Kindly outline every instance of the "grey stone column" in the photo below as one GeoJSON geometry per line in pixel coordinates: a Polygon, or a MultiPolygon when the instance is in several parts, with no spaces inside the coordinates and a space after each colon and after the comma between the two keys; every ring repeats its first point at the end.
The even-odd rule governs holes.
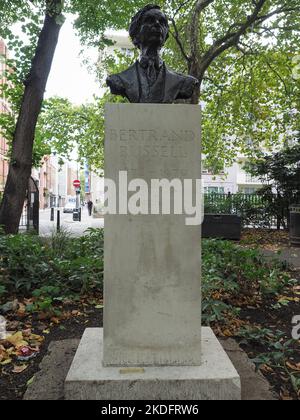
{"type": "MultiPolygon", "coordinates": [[[[201,226],[186,226],[186,214],[156,215],[144,215],[118,214],[105,216],[104,353],[103,362],[104,366],[183,366],[201,365],[201,226]]],[[[120,171],[126,172],[128,185],[131,180],[139,178],[147,182],[150,191],[151,179],[181,180],[183,186],[186,179],[196,180],[201,178],[201,158],[200,107],[195,105],[129,104],[108,104],[106,108],[105,161],[105,178],[115,181],[119,191],[119,179],[120,171]]],[[[126,208],[126,196],[122,193],[116,204],[126,208]]],[[[151,204],[151,192],[149,191],[149,209],[151,204]]],[[[171,199],[171,210],[175,202],[171,199]]],[[[129,193],[127,199],[131,197],[133,193],[129,193]]]]}

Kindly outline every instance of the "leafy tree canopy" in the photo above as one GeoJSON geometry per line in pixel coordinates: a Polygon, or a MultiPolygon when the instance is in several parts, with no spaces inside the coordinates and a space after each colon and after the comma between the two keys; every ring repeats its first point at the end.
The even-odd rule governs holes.
{"type": "MultiPolygon", "coordinates": [[[[167,12],[171,21],[171,35],[164,52],[164,58],[171,67],[179,71],[188,72],[199,78],[202,83],[201,99],[203,103],[203,151],[207,156],[210,166],[214,167],[216,172],[226,164],[230,165],[239,153],[255,157],[262,147],[271,151],[275,146],[287,144],[295,135],[299,129],[300,94],[300,78],[294,78],[295,59],[300,48],[300,6],[298,1],[206,0],[191,1],[163,0],[158,2],[167,12]]],[[[75,24],[84,42],[94,45],[103,45],[105,29],[127,29],[131,16],[146,3],[142,1],[122,1],[112,4],[108,0],[97,4],[92,0],[87,0],[75,24]]],[[[106,64],[107,71],[112,73],[122,70],[128,59],[117,57],[114,63],[112,57],[108,57],[106,64]]],[[[73,8],[80,8],[80,1],[73,1],[73,8]]]]}
{"type": "Polygon", "coordinates": [[[294,201],[300,203],[300,144],[296,144],[293,146],[287,147],[279,152],[269,155],[263,155],[260,159],[248,163],[246,169],[253,175],[258,176],[266,186],[269,185],[283,196],[288,196],[290,204],[294,201]]]}
{"type": "Polygon", "coordinates": [[[260,179],[264,186],[258,193],[264,197],[265,203],[269,203],[266,207],[266,212],[270,211],[277,214],[278,222],[282,224],[286,229],[285,219],[287,219],[289,225],[289,209],[292,204],[300,204],[300,145],[298,141],[295,145],[287,147],[276,153],[266,155],[262,153],[259,159],[248,162],[245,168],[248,172],[260,179]]]}
{"type": "Polygon", "coordinates": [[[86,161],[95,172],[104,167],[103,166],[104,155],[103,157],[104,105],[107,98],[95,99],[94,103],[77,106],[72,104],[66,99],[56,97],[45,101],[43,109],[40,115],[36,131],[36,141],[45,148],[48,147],[55,151],[60,155],[62,159],[69,159],[75,149],[78,155],[78,159],[83,165],[86,161]]]}
{"type": "MultiPolygon", "coordinates": [[[[240,152],[253,157],[263,147],[271,149],[276,145],[286,143],[299,129],[299,100],[300,79],[293,78],[293,60],[300,49],[300,6],[298,0],[180,0],[158,0],[171,19],[171,34],[164,53],[165,58],[169,65],[179,71],[188,72],[199,78],[202,83],[201,99],[203,103],[203,149],[211,165],[218,171],[225,163],[230,164],[240,152]]],[[[12,115],[0,116],[0,126],[8,140],[12,137],[24,87],[23,82],[29,70],[46,7],[53,7],[53,1],[0,0],[0,35],[7,40],[9,49],[13,52],[14,60],[9,63],[14,71],[7,74],[9,81],[3,88],[12,108],[12,115]],[[12,32],[15,24],[23,30],[22,40],[12,32]]],[[[84,43],[102,48],[109,42],[104,35],[107,29],[127,29],[131,16],[146,3],[140,0],[121,0],[117,2],[86,0],[67,0],[61,3],[64,12],[74,13],[77,17],[75,26],[84,43]]],[[[46,136],[47,141],[43,142],[37,132],[34,153],[35,163],[50,145],[50,135],[46,136]]],[[[124,60],[119,58],[115,63],[110,57],[107,66],[108,71],[117,71],[124,66],[124,60]]],[[[98,102],[90,107],[95,111],[95,118],[100,118],[98,107],[103,101],[98,102]]],[[[53,99],[53,112],[47,104],[47,113],[56,114],[58,103],[53,99]]],[[[53,138],[58,138],[58,130],[53,126],[53,138]]],[[[58,123],[65,135],[66,127],[58,123]]],[[[66,136],[59,136],[63,142],[66,136]]],[[[58,147],[57,139],[54,146],[58,147]]]]}

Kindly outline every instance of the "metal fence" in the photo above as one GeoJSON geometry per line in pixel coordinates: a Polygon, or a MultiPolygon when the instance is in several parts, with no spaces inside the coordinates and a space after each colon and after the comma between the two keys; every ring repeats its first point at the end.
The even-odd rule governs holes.
{"type": "Polygon", "coordinates": [[[236,194],[228,194],[208,193],[204,195],[204,206],[206,214],[232,214],[240,216],[244,227],[266,228],[273,229],[287,228],[288,224],[288,208],[280,204],[275,195],[266,199],[258,194],[244,194],[240,193],[236,194]]]}
{"type": "MultiPolygon", "coordinates": [[[[34,231],[39,234],[39,191],[38,186],[36,181],[31,177],[29,181],[28,187],[26,192],[26,196],[19,225],[19,229],[21,232],[28,231],[34,231]]],[[[1,203],[1,196],[0,201],[1,203]]]]}

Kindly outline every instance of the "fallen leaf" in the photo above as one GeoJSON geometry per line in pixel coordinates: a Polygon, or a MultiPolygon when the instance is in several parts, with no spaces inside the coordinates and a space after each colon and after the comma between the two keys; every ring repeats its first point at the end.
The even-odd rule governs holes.
{"type": "Polygon", "coordinates": [[[14,370],[13,368],[12,373],[20,374],[21,373],[25,371],[28,367],[28,365],[24,365],[18,366],[14,365],[14,370]]]}
{"type": "Polygon", "coordinates": [[[26,385],[28,386],[32,384],[34,380],[35,376],[32,377],[32,378],[28,380],[26,385]]]}
{"type": "Polygon", "coordinates": [[[3,366],[10,364],[12,361],[12,359],[8,358],[10,359],[7,359],[2,362],[0,362],[0,365],[3,366]]]}
{"type": "Polygon", "coordinates": [[[42,343],[44,341],[44,337],[39,335],[33,334],[31,334],[30,337],[30,341],[36,341],[40,343],[42,343]]]}
{"type": "Polygon", "coordinates": [[[19,307],[17,311],[17,315],[20,317],[26,316],[27,314],[26,310],[26,306],[22,303],[19,302],[19,307]]]}
{"type": "Polygon", "coordinates": [[[80,311],[74,310],[70,313],[74,316],[81,316],[82,314],[80,311]]]}
{"type": "Polygon", "coordinates": [[[59,324],[60,322],[59,318],[55,317],[52,317],[51,319],[51,323],[52,322],[56,324],[59,324]]]}
{"type": "Polygon", "coordinates": [[[293,363],[287,361],[286,364],[286,366],[292,370],[297,371],[299,371],[300,373],[300,363],[295,364],[291,364],[293,363]]]}
{"type": "Polygon", "coordinates": [[[10,330],[14,331],[18,329],[19,329],[19,327],[21,323],[18,321],[8,321],[7,324],[7,329],[10,330]]]}
{"type": "Polygon", "coordinates": [[[224,336],[228,337],[232,337],[233,335],[233,334],[230,330],[226,329],[223,331],[224,336]]]}
{"type": "Polygon", "coordinates": [[[27,346],[28,344],[29,343],[25,341],[23,337],[23,335],[21,331],[18,332],[10,336],[6,337],[6,341],[13,345],[15,348],[27,346]]]}
{"type": "Polygon", "coordinates": [[[260,369],[265,372],[268,373],[274,373],[274,370],[270,367],[267,365],[265,364],[261,366],[260,369]]]}
{"type": "Polygon", "coordinates": [[[289,391],[281,391],[280,394],[281,399],[285,401],[289,401],[293,400],[293,399],[288,392],[289,391]]]}
{"type": "Polygon", "coordinates": [[[2,306],[1,308],[4,313],[13,312],[11,311],[16,311],[18,307],[18,303],[19,303],[17,299],[13,300],[15,301],[8,302],[3,305],[2,306]]]}

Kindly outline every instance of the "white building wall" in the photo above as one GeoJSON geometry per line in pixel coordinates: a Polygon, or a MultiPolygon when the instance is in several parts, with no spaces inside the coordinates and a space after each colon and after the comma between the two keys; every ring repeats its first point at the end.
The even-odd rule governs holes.
{"type": "Polygon", "coordinates": [[[238,189],[237,181],[238,165],[234,164],[231,168],[225,168],[223,173],[219,175],[216,175],[203,171],[202,175],[205,192],[227,193],[233,193],[231,194],[237,193],[238,189]]]}
{"type": "Polygon", "coordinates": [[[93,172],[91,172],[90,189],[90,195],[91,199],[94,204],[94,205],[98,202],[104,203],[104,177],[102,177],[98,175],[93,172]]]}
{"type": "Polygon", "coordinates": [[[217,175],[210,174],[203,171],[202,175],[205,192],[227,193],[235,194],[239,192],[249,194],[253,193],[262,187],[262,183],[259,179],[251,177],[243,168],[246,161],[246,158],[238,158],[237,162],[236,162],[230,167],[225,168],[223,174],[217,175]]]}
{"type": "Polygon", "coordinates": [[[68,175],[68,165],[66,162],[61,166],[59,167],[58,172],[58,188],[59,206],[62,207],[66,204],[67,200],[67,195],[68,175]]]}

